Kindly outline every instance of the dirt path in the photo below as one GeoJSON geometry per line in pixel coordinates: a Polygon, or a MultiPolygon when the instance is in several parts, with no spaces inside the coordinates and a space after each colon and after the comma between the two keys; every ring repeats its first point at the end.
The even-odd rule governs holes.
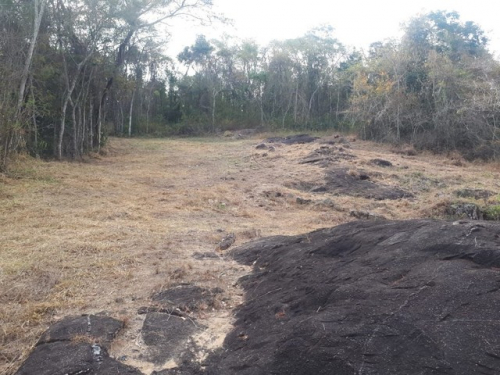
{"type": "Polygon", "coordinates": [[[147,374],[175,364],[156,366],[142,359],[140,355],[143,345],[139,332],[144,318],[136,310],[151,304],[150,296],[180,282],[224,290],[216,310],[208,309],[197,314],[199,321],[209,328],[195,340],[205,350],[218,346],[231,326],[233,308],[241,302],[242,294],[235,281],[249,270],[224,256],[199,260],[196,255],[213,252],[221,239],[229,233],[235,233],[235,246],[261,236],[298,234],[356,219],[350,211],[364,212],[393,219],[440,215],[443,206],[452,199],[455,190],[465,187],[500,191],[498,168],[491,165],[469,165],[460,161],[426,155],[407,156],[390,153],[387,148],[363,142],[352,142],[347,151],[356,157],[331,160],[333,167],[344,168],[351,177],[368,170],[372,182],[401,188],[414,194],[415,198],[390,201],[311,191],[299,188],[323,183],[325,170],[320,164],[299,163],[318,148],[319,144],[277,146],[272,150],[256,150],[259,139],[232,140],[222,139],[154,140],[111,139],[109,155],[86,163],[20,162],[13,174],[19,178],[0,177],[0,359],[0,373],[13,374],[49,323],[68,315],[104,313],[127,322],[126,328],[113,347],[112,355],[140,369],[147,374]],[[373,164],[371,160],[378,157],[394,164],[390,169],[373,164]]]}

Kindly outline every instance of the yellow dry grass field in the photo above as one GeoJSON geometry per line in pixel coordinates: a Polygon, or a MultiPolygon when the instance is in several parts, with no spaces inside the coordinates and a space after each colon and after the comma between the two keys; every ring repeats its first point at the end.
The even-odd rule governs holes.
{"type": "MultiPolygon", "coordinates": [[[[377,201],[327,193],[313,193],[294,189],[296,182],[321,182],[326,169],[316,165],[299,164],[300,160],[319,147],[319,143],[276,146],[274,151],[261,151],[254,148],[263,138],[248,139],[210,138],[188,139],[111,139],[105,156],[95,156],[85,162],[47,162],[22,158],[14,164],[8,176],[0,176],[0,374],[13,374],[49,324],[68,315],[104,313],[128,323],[111,354],[118,356],[141,346],[138,332],[141,322],[136,309],[149,304],[152,293],[182,282],[222,288],[226,294],[217,311],[207,311],[199,316],[211,335],[198,338],[201,345],[219,345],[231,325],[232,310],[243,298],[235,280],[250,271],[221,254],[221,259],[206,261],[194,259],[193,254],[213,251],[224,235],[234,232],[237,246],[259,236],[298,234],[355,220],[350,214],[351,210],[365,211],[390,219],[402,219],[443,216],[443,207],[455,200],[454,191],[461,188],[484,189],[500,192],[499,166],[494,164],[469,164],[459,158],[422,154],[411,156],[391,152],[390,147],[359,141],[351,142],[350,151],[358,158],[338,161],[337,165],[355,171],[362,169],[370,172],[375,182],[398,186],[415,194],[415,198],[392,201],[377,201]],[[391,169],[374,166],[368,160],[380,158],[394,163],[391,169]],[[310,204],[302,204],[296,199],[311,200],[310,204]]],[[[154,368],[137,360],[133,363],[149,374],[154,368]]],[[[477,203],[484,205],[498,203],[498,195],[477,203]]]]}

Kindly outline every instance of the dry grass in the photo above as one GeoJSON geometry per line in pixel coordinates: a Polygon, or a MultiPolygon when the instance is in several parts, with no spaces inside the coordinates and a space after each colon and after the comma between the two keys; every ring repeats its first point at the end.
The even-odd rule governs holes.
{"type": "Polygon", "coordinates": [[[359,158],[340,163],[355,174],[358,168],[372,173],[374,181],[399,186],[416,194],[416,199],[389,202],[302,192],[287,187],[294,181],[319,182],[325,170],[315,166],[298,164],[299,160],[317,148],[317,144],[276,147],[276,151],[265,156],[254,148],[259,139],[235,140],[222,139],[144,140],[112,139],[107,156],[94,158],[86,163],[59,163],[19,159],[10,176],[0,176],[0,373],[13,374],[48,324],[66,315],[103,312],[129,322],[130,331],[122,337],[123,345],[115,348],[115,353],[123,353],[130,349],[132,330],[142,323],[136,312],[138,307],[148,305],[151,294],[180,282],[222,287],[228,296],[214,319],[221,319],[210,330],[227,331],[231,318],[230,309],[240,301],[241,293],[232,285],[247,269],[226,260],[197,261],[191,257],[194,252],[213,251],[225,233],[235,232],[237,245],[260,236],[301,233],[350,221],[349,211],[353,209],[366,211],[392,219],[402,219],[442,215],[441,207],[454,198],[453,191],[462,188],[480,188],[500,192],[499,166],[489,164],[471,164],[457,159],[424,155],[395,154],[387,147],[359,141],[352,144],[352,152],[359,158]],[[335,208],[317,204],[297,204],[296,197],[319,202],[329,197],[335,204],[335,208]],[[368,162],[375,158],[387,159],[394,164],[394,168],[375,167],[368,162]]]}

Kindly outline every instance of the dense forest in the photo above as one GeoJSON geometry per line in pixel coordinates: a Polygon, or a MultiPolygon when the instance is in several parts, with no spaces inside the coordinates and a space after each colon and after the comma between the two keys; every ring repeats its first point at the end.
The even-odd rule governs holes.
{"type": "Polygon", "coordinates": [[[3,0],[0,14],[0,170],[6,170],[11,155],[23,151],[38,157],[79,158],[91,151],[99,151],[109,135],[148,135],[158,136],[204,134],[240,128],[307,130],[342,130],[358,132],[362,138],[395,143],[411,143],[416,147],[440,152],[458,150],[468,158],[496,159],[500,156],[500,65],[487,50],[487,37],[476,23],[462,21],[457,13],[440,11],[416,16],[407,22],[401,39],[374,43],[364,52],[345,45],[335,38],[333,29],[325,26],[312,30],[301,38],[273,42],[265,46],[228,37],[221,40],[209,40],[201,35],[175,57],[165,55],[166,35],[164,22],[174,17],[193,17],[205,23],[221,18],[211,12],[211,0],[3,0]]]}

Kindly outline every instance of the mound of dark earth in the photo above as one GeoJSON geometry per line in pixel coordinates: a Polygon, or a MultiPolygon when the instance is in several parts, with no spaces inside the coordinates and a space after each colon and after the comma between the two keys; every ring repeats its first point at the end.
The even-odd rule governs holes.
{"type": "Polygon", "coordinates": [[[473,198],[477,200],[491,198],[489,197],[493,196],[497,194],[493,192],[488,190],[478,189],[469,189],[468,188],[464,189],[455,191],[455,193],[457,197],[466,198],[473,198]]]}
{"type": "Polygon", "coordinates": [[[356,158],[356,156],[348,152],[345,148],[341,147],[337,147],[321,146],[320,148],[315,150],[308,155],[302,160],[298,164],[318,164],[325,167],[331,163],[336,162],[343,160],[351,160],[356,158]]]}
{"type": "Polygon", "coordinates": [[[412,198],[412,194],[399,188],[380,184],[370,181],[370,176],[366,173],[362,171],[351,171],[345,168],[336,168],[328,171],[325,177],[325,183],[322,185],[307,183],[292,183],[291,187],[312,192],[324,192],[333,193],[339,195],[345,195],[377,200],[395,200],[403,198],[412,198]]]}
{"type": "MultiPolygon", "coordinates": [[[[205,374],[236,374],[336,374],[407,374],[500,374],[500,226],[485,222],[445,222],[426,220],[377,222],[359,221],[294,237],[283,236],[260,239],[234,250],[232,254],[239,262],[254,266],[254,273],[240,280],[246,292],[246,302],[238,311],[234,329],[226,338],[224,351],[209,359],[205,374]]],[[[186,369],[185,374],[200,372],[186,369]]]]}
{"type": "Polygon", "coordinates": [[[382,167],[392,167],[393,165],[391,162],[383,159],[374,159],[370,160],[370,162],[371,164],[376,165],[382,167]]]}
{"type": "Polygon", "coordinates": [[[314,137],[307,134],[300,134],[298,135],[294,135],[283,137],[272,137],[265,140],[264,142],[271,143],[280,143],[289,145],[296,144],[302,144],[314,142],[316,140],[320,138],[318,137],[314,137]]]}

